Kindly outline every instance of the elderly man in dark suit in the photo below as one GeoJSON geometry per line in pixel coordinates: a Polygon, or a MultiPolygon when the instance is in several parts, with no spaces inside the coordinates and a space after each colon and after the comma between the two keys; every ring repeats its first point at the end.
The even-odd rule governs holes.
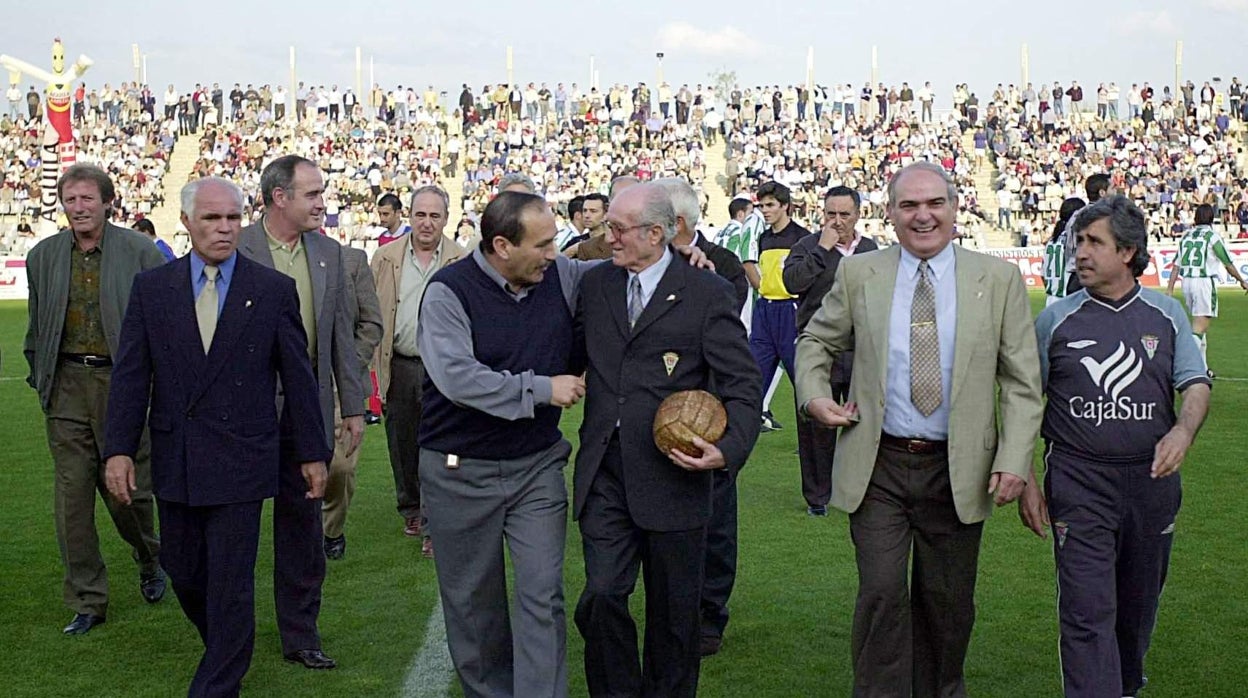
{"type": "MultiPolygon", "coordinates": [[[[794,244],[785,260],[782,275],[785,287],[798,295],[797,330],[801,332],[822,304],[824,297],[831,288],[842,259],[851,255],[877,250],[874,240],[860,236],[856,229],[861,203],[859,192],[844,186],[831,187],[824,197],[824,219],[819,236],[806,236],[794,244]]],[[[837,432],[799,415],[797,430],[801,470],[802,493],[807,505],[807,513],[812,516],[826,516],[831,493],[831,479],[837,432]]],[[[829,381],[834,399],[844,403],[850,382],[853,352],[847,351],[840,354],[831,368],[829,381]]]]}
{"type": "MultiPolygon", "coordinates": [[[[261,220],[241,230],[239,250],[243,256],[293,277],[299,297],[301,320],[307,334],[327,444],[334,443],[335,386],[341,405],[341,428],[351,434],[345,456],[353,454],[362,437],[365,393],[362,384],[362,369],[356,351],[342,245],[318,232],[324,220],[324,179],[316,164],[295,155],[279,157],[262,170],[260,184],[266,211],[261,220]]],[[[337,664],[322,652],[317,626],[325,568],[324,544],[320,503],[304,500],[301,479],[284,476],[274,503],[274,591],[283,656],[310,669],[331,669],[337,664]]]]}
{"type": "MultiPolygon", "coordinates": [[[[100,549],[94,514],[97,491],[103,493],[103,460],[98,446],[103,442],[108,390],[121,327],[134,276],[164,263],[163,257],[147,237],[107,222],[115,188],[108,174],[96,166],[81,164],[70,167],[58,182],[57,192],[71,227],[38,243],[27,256],[29,322],[23,350],[30,369],[28,383],[37,390],[46,419],[47,437],[53,463],[56,534],[64,566],[63,599],[76,615],[63,632],[72,635],[84,634],[107,619],[108,575],[100,549]]],[[[140,567],[140,591],[147,602],[159,601],[165,592],[165,577],[158,564],[159,541],[155,532],[147,442],[144,437],[136,454],[136,490],[128,507],[104,496],[106,508],[122,538],[129,544],[140,567]]]]}
{"type": "Polygon", "coordinates": [[[726,467],[736,472],[743,465],[758,435],[761,383],[728,282],[674,261],[668,245],[676,233],[676,215],[669,195],[660,185],[642,184],[628,188],[611,204],[608,220],[613,265],[601,265],[586,274],[579,293],[576,336],[584,338],[588,358],[587,399],[574,478],[574,513],[581,527],[587,580],[574,616],[585,641],[585,663],[590,695],[695,696],[699,664],[699,601],[707,524],[711,515],[712,471],[726,467]],[[728,429],[717,445],[697,440],[704,453],[698,459],[676,451],[661,453],[654,444],[651,429],[659,403],[673,392],[696,388],[715,390],[728,411],[728,429]],[[627,604],[642,564],[645,568],[646,608],[645,665],[639,661],[635,626],[627,604]]]}
{"type": "MultiPolygon", "coordinates": [[[[714,471],[712,515],[707,527],[706,555],[701,596],[700,655],[709,656],[719,652],[729,618],[728,602],[735,583],[737,556],[737,497],[734,472],[725,468],[714,471]]],[[[677,222],[673,243],[677,245],[696,245],[715,266],[715,272],[731,284],[736,310],[740,313],[751,290],[743,265],[733,252],[708,240],[697,231],[701,208],[699,196],[686,179],[673,177],[655,180],[671,197],[677,222]]]]}
{"type": "Polygon", "coordinates": [[[263,500],[278,493],[280,442],[286,442],[293,476],[303,482],[303,496],[313,503],[321,495],[329,450],[325,442],[294,282],[235,253],[243,207],[242,191],[226,180],[208,177],[188,184],[182,191],[182,219],[192,238],[193,253],[136,278],[124,322],[110,394],[106,446],[108,491],[121,503],[130,503],[136,488],[135,458],[146,421],[151,424],[153,477],[165,545],[161,553],[183,611],[199,632],[206,647],[188,691],[189,696],[237,696],[254,647],[254,572],[263,500]],[[257,409],[255,400],[275,393],[279,379],[288,400],[281,428],[276,409],[257,409]]]}

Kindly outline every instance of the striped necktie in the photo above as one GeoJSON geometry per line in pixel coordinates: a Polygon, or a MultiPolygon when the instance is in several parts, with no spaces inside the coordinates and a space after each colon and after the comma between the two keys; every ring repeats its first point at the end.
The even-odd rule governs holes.
{"type": "Polygon", "coordinates": [[[630,280],[629,287],[628,310],[628,319],[630,328],[634,327],[644,308],[644,304],[639,277],[635,276],[630,280]]]}

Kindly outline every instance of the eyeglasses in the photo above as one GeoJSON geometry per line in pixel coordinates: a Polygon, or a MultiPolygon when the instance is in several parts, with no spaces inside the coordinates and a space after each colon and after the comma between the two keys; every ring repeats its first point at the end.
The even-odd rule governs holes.
{"type": "Polygon", "coordinates": [[[610,223],[606,226],[613,236],[618,237],[631,230],[650,227],[651,224],[646,223],[630,226],[622,226],[614,223],[610,223]]]}

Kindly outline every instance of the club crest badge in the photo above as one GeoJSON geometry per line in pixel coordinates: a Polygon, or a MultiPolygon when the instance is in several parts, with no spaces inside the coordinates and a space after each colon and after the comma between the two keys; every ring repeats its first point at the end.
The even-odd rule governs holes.
{"type": "Polygon", "coordinates": [[[662,356],[667,375],[671,376],[680,358],[678,354],[674,352],[665,352],[662,356]]]}
{"type": "Polygon", "coordinates": [[[1141,338],[1141,342],[1149,359],[1153,359],[1156,351],[1159,346],[1159,338],[1153,335],[1143,335],[1141,338]]]}
{"type": "Polygon", "coordinates": [[[1059,549],[1064,548],[1064,544],[1066,541],[1069,527],[1067,523],[1058,521],[1053,524],[1055,535],[1059,549]]]}

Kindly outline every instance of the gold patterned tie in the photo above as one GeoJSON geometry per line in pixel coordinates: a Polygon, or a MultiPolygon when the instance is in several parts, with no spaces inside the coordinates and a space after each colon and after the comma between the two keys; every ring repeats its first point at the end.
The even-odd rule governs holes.
{"type": "Polygon", "coordinates": [[[628,320],[631,329],[633,327],[642,313],[644,305],[640,281],[638,276],[634,276],[631,280],[629,286],[628,313],[628,320]]]}
{"type": "Polygon", "coordinates": [[[197,298],[195,304],[197,320],[205,354],[209,352],[218,318],[218,305],[219,299],[216,281],[219,270],[217,266],[205,265],[204,270],[206,281],[197,298]]]}
{"type": "Polygon", "coordinates": [[[930,416],[942,403],[942,391],[939,340],[937,329],[934,290],[927,261],[922,259],[919,266],[919,276],[915,289],[911,310],[910,341],[911,399],[916,408],[925,416],[930,416]]]}

